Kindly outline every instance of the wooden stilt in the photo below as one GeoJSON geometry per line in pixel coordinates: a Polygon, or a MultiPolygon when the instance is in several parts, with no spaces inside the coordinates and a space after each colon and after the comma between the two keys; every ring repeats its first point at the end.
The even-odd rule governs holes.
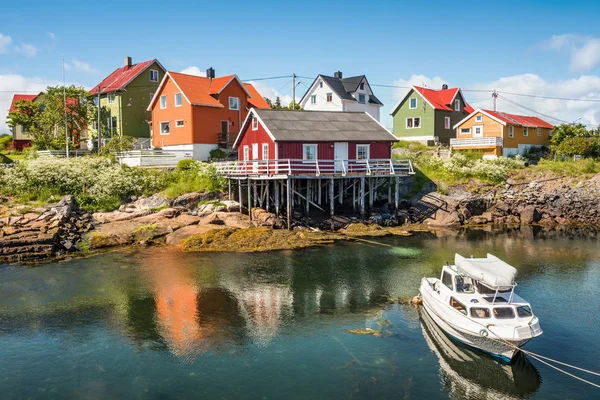
{"type": "Polygon", "coordinates": [[[320,178],[317,180],[318,190],[318,199],[317,201],[319,205],[321,205],[322,191],[321,179],[320,178]]]}
{"type": "Polygon", "coordinates": [[[278,181],[274,181],[274,203],[276,216],[279,217],[280,197],[280,193],[279,188],[280,190],[280,184],[278,181]]]}
{"type": "Polygon", "coordinates": [[[373,183],[372,178],[370,178],[368,179],[369,191],[369,210],[372,210],[373,206],[373,183]]]}
{"type": "Polygon", "coordinates": [[[243,204],[243,199],[242,186],[242,182],[240,178],[238,181],[238,193],[240,209],[240,213],[242,212],[243,204]]]}
{"type": "Polygon", "coordinates": [[[396,222],[398,222],[398,218],[399,200],[399,195],[400,181],[399,177],[395,177],[395,197],[394,195],[395,208],[396,222]]]}
{"type": "Polygon", "coordinates": [[[252,219],[252,214],[251,210],[252,206],[251,191],[251,181],[248,177],[248,182],[247,186],[248,192],[247,196],[248,200],[248,213],[251,221],[252,219]]]}
{"type": "Polygon", "coordinates": [[[357,190],[356,186],[356,182],[353,183],[352,192],[352,197],[353,211],[355,214],[356,210],[356,190],[357,190]]]}
{"type": "Polygon", "coordinates": [[[291,189],[292,181],[290,177],[288,175],[287,180],[287,193],[286,197],[287,215],[287,226],[288,230],[291,230],[291,226],[292,206],[292,198],[291,189]]]}
{"type": "Polygon", "coordinates": [[[360,209],[360,214],[362,219],[364,220],[365,214],[365,178],[361,176],[360,181],[359,199],[360,209]]]}
{"type": "Polygon", "coordinates": [[[343,203],[344,185],[344,179],[342,178],[343,179],[339,179],[339,204],[342,205],[343,203]]]}
{"type": "Polygon", "coordinates": [[[391,203],[392,199],[391,194],[393,182],[393,179],[391,178],[389,179],[388,188],[388,194],[387,201],[391,208],[391,203]]]}
{"type": "Polygon", "coordinates": [[[232,188],[231,179],[228,179],[228,199],[231,200],[232,200],[232,188]]]}
{"type": "Polygon", "coordinates": [[[265,191],[266,197],[265,201],[266,205],[266,211],[269,212],[269,200],[270,192],[269,194],[270,181],[268,180],[265,181],[266,189],[265,191]]]}
{"type": "Polygon", "coordinates": [[[329,195],[330,209],[331,225],[332,231],[334,228],[334,222],[333,218],[335,214],[334,201],[334,179],[330,177],[329,188],[329,195]]]}
{"type": "Polygon", "coordinates": [[[310,186],[311,182],[310,180],[306,180],[306,197],[305,214],[307,218],[309,217],[310,199],[310,186]]]}

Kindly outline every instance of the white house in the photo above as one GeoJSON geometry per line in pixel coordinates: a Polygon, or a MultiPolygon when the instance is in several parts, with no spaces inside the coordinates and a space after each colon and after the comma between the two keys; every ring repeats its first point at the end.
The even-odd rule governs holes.
{"type": "Polygon", "coordinates": [[[383,105],[379,99],[374,95],[365,75],[356,76],[347,78],[342,78],[342,72],[336,71],[332,77],[319,74],[298,104],[306,110],[331,111],[347,111],[366,112],[378,121],[380,120],[380,110],[383,105]]]}

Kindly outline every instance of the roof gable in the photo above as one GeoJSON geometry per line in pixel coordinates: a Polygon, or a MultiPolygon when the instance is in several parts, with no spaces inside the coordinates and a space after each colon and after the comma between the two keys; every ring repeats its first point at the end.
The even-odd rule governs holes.
{"type": "Polygon", "coordinates": [[[473,108],[469,105],[462,94],[460,88],[453,88],[437,90],[417,86],[413,86],[407,93],[396,105],[393,109],[390,115],[394,115],[411,93],[415,92],[421,96],[434,110],[454,111],[452,104],[457,95],[460,95],[464,103],[464,110],[467,112],[472,112],[473,108]]]}
{"type": "Polygon", "coordinates": [[[246,90],[251,94],[251,98],[248,99],[248,103],[249,103],[251,107],[257,108],[261,108],[270,109],[271,107],[267,102],[252,84],[248,83],[244,83],[246,90]]]}
{"type": "Polygon", "coordinates": [[[23,94],[15,94],[13,97],[10,107],[9,112],[14,112],[15,110],[15,106],[18,101],[23,101],[21,100],[28,101],[33,101],[42,94],[41,91],[40,93],[35,95],[23,94]]]}
{"type": "Polygon", "coordinates": [[[90,94],[97,94],[100,87],[100,94],[121,90],[122,90],[133,80],[153,64],[155,63],[164,71],[166,71],[162,65],[155,59],[134,64],[130,67],[122,67],[118,68],[96,86],[90,90],[90,94]]]}
{"type": "Polygon", "coordinates": [[[536,128],[538,127],[550,129],[554,129],[554,126],[537,117],[528,116],[512,114],[498,111],[480,109],[475,110],[453,127],[455,129],[474,116],[479,113],[485,115],[503,125],[510,125],[528,127],[536,128]]]}
{"type": "MultiPolygon", "coordinates": [[[[357,102],[359,101],[350,94],[357,91],[361,82],[364,80],[368,83],[365,75],[361,75],[357,76],[340,79],[333,77],[319,74],[299,102],[301,105],[311,92],[313,92],[317,83],[320,79],[331,88],[334,93],[343,100],[348,101],[357,102]]],[[[370,104],[383,105],[379,99],[371,91],[369,102],[370,104]]]]}

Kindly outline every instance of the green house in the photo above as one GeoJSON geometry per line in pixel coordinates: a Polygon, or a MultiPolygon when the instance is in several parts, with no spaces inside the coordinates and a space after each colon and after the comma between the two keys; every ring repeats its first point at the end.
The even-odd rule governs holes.
{"type": "Polygon", "coordinates": [[[460,88],[449,88],[444,84],[441,90],[437,90],[414,86],[409,91],[396,105],[391,113],[393,117],[393,134],[401,140],[416,141],[428,144],[440,143],[449,144],[450,139],[456,137],[456,132],[452,127],[475,110],[466,102],[460,88]]]}
{"type": "MultiPolygon", "coordinates": [[[[143,147],[145,142],[149,145],[151,130],[148,122],[151,118],[151,114],[146,110],[151,100],[166,72],[165,68],[155,59],[133,64],[131,57],[126,57],[123,67],[118,68],[92,89],[90,93],[96,96],[95,101],[97,105],[98,92],[100,92],[100,104],[103,110],[107,110],[102,117],[107,121],[102,121],[100,125],[109,127],[107,131],[102,130],[103,141],[115,135],[125,135],[137,138],[143,147]]],[[[95,134],[97,130],[98,120],[90,121],[88,129],[95,134]]]]}

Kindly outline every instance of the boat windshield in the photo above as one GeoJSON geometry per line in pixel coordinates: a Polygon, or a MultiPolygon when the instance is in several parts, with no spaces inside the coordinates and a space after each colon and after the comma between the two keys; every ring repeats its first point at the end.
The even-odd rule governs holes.
{"type": "Polygon", "coordinates": [[[456,292],[459,293],[474,293],[474,286],[472,281],[470,277],[465,277],[458,275],[456,276],[455,277],[455,282],[456,292]]]}
{"type": "Polygon", "coordinates": [[[493,309],[494,317],[497,319],[511,319],[515,318],[515,315],[512,307],[497,307],[493,309]]]}
{"type": "MultiPolygon", "coordinates": [[[[495,294],[496,290],[489,287],[483,284],[479,281],[475,281],[475,285],[477,289],[477,291],[481,294],[495,294]]],[[[502,288],[498,290],[498,293],[507,293],[511,291],[510,287],[506,288],[502,288]]]]}
{"type": "Polygon", "coordinates": [[[531,317],[533,314],[531,308],[528,306],[521,306],[517,307],[517,314],[519,317],[520,318],[524,318],[531,317]]]}

